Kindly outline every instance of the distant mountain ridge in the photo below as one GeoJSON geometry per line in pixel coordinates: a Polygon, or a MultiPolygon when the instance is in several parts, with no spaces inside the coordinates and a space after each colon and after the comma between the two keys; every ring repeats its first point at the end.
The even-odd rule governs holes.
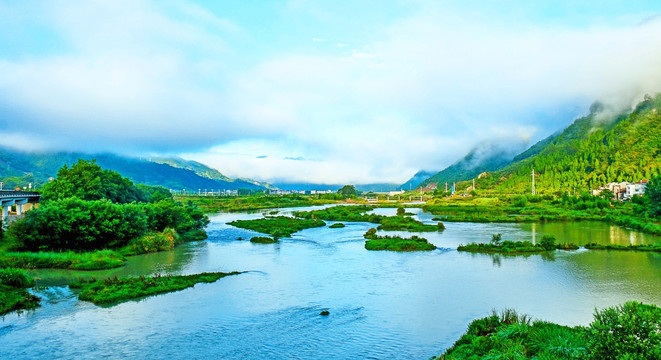
{"type": "Polygon", "coordinates": [[[150,185],[159,185],[171,189],[179,190],[186,189],[190,191],[203,190],[233,190],[241,188],[252,189],[264,189],[258,182],[236,179],[229,179],[216,170],[199,163],[178,158],[156,162],[145,159],[129,157],[112,154],[88,154],[76,152],[22,152],[0,147],[0,178],[4,183],[4,188],[12,188],[16,186],[26,186],[29,182],[35,187],[41,186],[51,177],[55,177],[59,168],[65,164],[70,165],[81,159],[89,160],[96,159],[99,166],[116,171],[135,182],[150,185]]]}
{"type": "MultiPolygon", "coordinates": [[[[423,187],[433,183],[442,184],[446,182],[450,183],[473,179],[477,177],[480,173],[498,170],[511,163],[515,156],[525,148],[525,142],[516,140],[512,141],[500,140],[498,141],[489,141],[483,142],[474,147],[465,157],[445,169],[434,174],[419,182],[416,187],[423,187]]],[[[423,174],[419,173],[402,186],[408,189],[407,184],[415,182],[414,178],[423,174]]]]}

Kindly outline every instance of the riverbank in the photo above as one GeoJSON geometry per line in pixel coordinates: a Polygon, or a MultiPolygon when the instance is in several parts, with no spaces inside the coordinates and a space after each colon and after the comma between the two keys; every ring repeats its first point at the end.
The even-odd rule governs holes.
{"type": "Polygon", "coordinates": [[[36,308],[39,304],[40,298],[28,292],[27,288],[34,286],[35,282],[22,270],[9,268],[3,269],[0,268],[0,316],[12,311],[36,308]]]}
{"type": "Polygon", "coordinates": [[[516,196],[512,197],[436,198],[421,206],[423,210],[432,214],[439,220],[457,222],[486,222],[503,223],[589,221],[599,221],[655,235],[661,235],[661,220],[648,217],[642,205],[631,202],[610,201],[594,197],[590,197],[574,202],[562,198],[544,197],[533,197],[516,196]]]}
{"type": "Polygon", "coordinates": [[[533,321],[527,315],[519,315],[515,310],[506,310],[498,314],[494,312],[490,316],[472,321],[469,325],[466,333],[459,338],[444,354],[431,359],[444,360],[461,360],[489,358],[518,359],[630,359],[658,359],[661,355],[661,334],[657,331],[661,326],[661,309],[654,305],[647,305],[632,301],[620,306],[608,308],[595,313],[593,322],[587,327],[570,327],[543,321],[533,321]]]}

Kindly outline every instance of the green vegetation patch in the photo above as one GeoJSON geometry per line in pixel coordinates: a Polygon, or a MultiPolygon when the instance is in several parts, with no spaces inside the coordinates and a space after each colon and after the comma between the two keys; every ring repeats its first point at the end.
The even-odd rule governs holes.
{"type": "Polygon", "coordinates": [[[250,239],[250,242],[255,243],[264,244],[268,244],[277,243],[279,240],[276,238],[269,237],[255,236],[250,239]]]}
{"type": "Polygon", "coordinates": [[[376,229],[370,228],[363,236],[368,239],[365,243],[365,249],[370,250],[381,250],[405,252],[412,251],[428,251],[435,250],[436,246],[428,242],[427,239],[415,236],[408,238],[404,238],[397,236],[380,236],[376,235],[376,229]]]}
{"type": "Polygon", "coordinates": [[[128,256],[149,253],[161,251],[170,250],[176,245],[182,241],[178,233],[173,228],[166,228],[163,232],[157,233],[151,233],[132,240],[123,248],[119,251],[124,255],[128,256]]]}
{"type": "Polygon", "coordinates": [[[36,296],[28,292],[26,288],[34,286],[34,280],[29,277],[23,270],[8,268],[0,269],[0,315],[7,313],[11,311],[26,309],[31,309],[39,306],[40,299],[36,296]]]}
{"type": "Polygon", "coordinates": [[[329,228],[344,228],[345,226],[345,224],[341,223],[335,223],[331,225],[330,224],[329,228]]]}
{"type": "Polygon", "coordinates": [[[471,322],[466,333],[450,348],[442,355],[432,359],[459,360],[500,359],[591,359],[595,360],[626,359],[652,360],[661,358],[661,309],[654,305],[647,305],[632,301],[620,306],[608,308],[601,311],[595,311],[594,320],[588,327],[569,327],[542,321],[531,322],[529,317],[517,314],[514,310],[508,310],[471,322]]]}
{"type": "MultiPolygon", "coordinates": [[[[176,196],[175,199],[184,202],[188,202],[208,212],[216,212],[220,211],[235,212],[239,212],[263,209],[299,207],[303,207],[333,203],[338,203],[345,198],[338,194],[302,195],[297,194],[291,195],[272,195],[258,194],[260,195],[244,196],[176,196]]],[[[276,215],[278,211],[274,212],[269,215],[276,215]]]]}
{"type": "Polygon", "coordinates": [[[627,245],[629,246],[612,244],[603,245],[595,243],[591,243],[586,245],[585,244],[585,248],[592,250],[610,250],[633,251],[642,251],[657,252],[661,252],[661,244],[657,243],[648,245],[627,245]]]}
{"type": "Polygon", "coordinates": [[[46,268],[54,268],[80,270],[96,270],[120,267],[125,264],[125,257],[119,252],[111,250],[99,250],[94,252],[78,253],[72,251],[62,252],[10,252],[0,253],[0,267],[11,267],[27,269],[46,268]]]}
{"type": "Polygon", "coordinates": [[[379,224],[378,229],[386,231],[400,231],[423,232],[440,231],[445,229],[444,225],[440,222],[435,225],[424,224],[406,215],[403,208],[398,208],[398,216],[388,216],[378,215],[370,213],[375,207],[369,206],[357,205],[359,206],[335,206],[324,209],[304,212],[295,212],[294,215],[301,218],[310,219],[321,219],[331,221],[360,222],[366,222],[379,224]]]}
{"type": "Polygon", "coordinates": [[[275,217],[269,217],[251,220],[237,220],[227,223],[230,225],[237,227],[255,231],[273,236],[274,238],[289,237],[294,233],[298,231],[310,228],[321,227],[327,225],[324,221],[316,219],[301,219],[282,216],[275,217]]]}
{"type": "Polygon", "coordinates": [[[210,273],[205,273],[189,275],[167,275],[165,276],[157,275],[150,277],[143,276],[136,278],[117,278],[101,280],[80,281],[69,284],[70,288],[82,289],[78,296],[79,300],[89,301],[97,305],[106,304],[112,304],[158,294],[176,291],[191,287],[198,283],[212,283],[225,276],[241,274],[240,272],[222,273],[224,272],[214,272],[210,273]]]}

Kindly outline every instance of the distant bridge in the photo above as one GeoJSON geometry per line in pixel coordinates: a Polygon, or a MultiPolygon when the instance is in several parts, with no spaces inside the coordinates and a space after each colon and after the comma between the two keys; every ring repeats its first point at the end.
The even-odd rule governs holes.
{"type": "Polygon", "coordinates": [[[38,192],[22,191],[14,191],[0,190],[0,203],[2,206],[2,210],[0,218],[2,222],[2,226],[5,226],[9,215],[9,210],[14,204],[16,207],[16,215],[22,215],[23,211],[23,205],[27,204],[31,204],[38,203],[40,199],[40,195],[38,192]]]}

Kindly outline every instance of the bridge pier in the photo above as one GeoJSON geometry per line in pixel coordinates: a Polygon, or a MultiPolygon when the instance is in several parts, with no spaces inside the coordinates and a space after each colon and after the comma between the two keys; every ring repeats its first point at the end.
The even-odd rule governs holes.
{"type": "Polygon", "coordinates": [[[23,205],[38,203],[40,198],[40,194],[35,192],[15,191],[0,191],[0,205],[3,209],[0,213],[0,224],[4,229],[7,226],[9,217],[9,210],[11,206],[16,206],[16,215],[21,216],[24,211],[23,205]]]}

